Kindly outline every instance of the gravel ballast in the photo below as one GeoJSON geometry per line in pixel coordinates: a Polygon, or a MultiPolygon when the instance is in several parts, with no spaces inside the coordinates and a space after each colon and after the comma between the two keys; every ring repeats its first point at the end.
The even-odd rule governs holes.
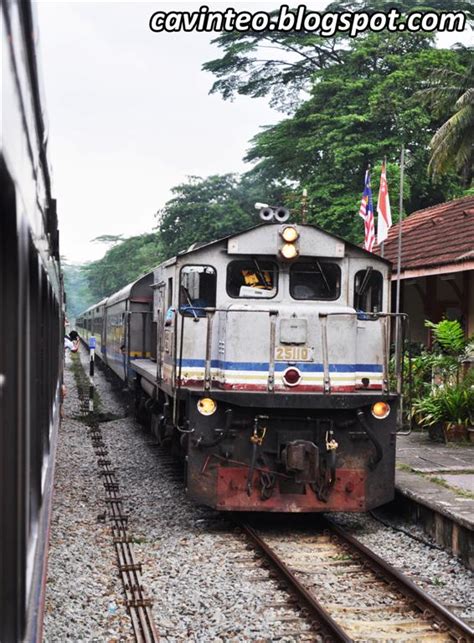
{"type": "MultiPolygon", "coordinates": [[[[208,508],[195,506],[186,498],[179,470],[167,453],[163,451],[132,417],[125,417],[127,406],[122,397],[114,391],[102,372],[96,368],[96,384],[103,411],[119,418],[101,424],[101,430],[119,483],[137,562],[142,563],[142,578],[146,594],[154,600],[153,613],[161,641],[229,641],[314,640],[308,620],[288,603],[286,592],[254,558],[245,538],[228,519],[208,508]]],[[[58,447],[44,629],[44,641],[84,640],[113,641],[133,639],[129,617],[123,604],[123,592],[118,575],[110,527],[99,519],[105,512],[103,488],[97,475],[96,458],[83,422],[77,420],[79,404],[68,357],[65,376],[68,389],[58,447]]],[[[474,617],[471,599],[472,575],[454,558],[387,527],[368,516],[343,514],[338,517],[361,541],[411,577],[432,595],[449,607],[456,605],[457,613],[468,618],[474,617]]],[[[88,371],[88,355],[82,350],[81,360],[88,371]]],[[[292,518],[285,518],[290,528],[292,518]]]]}

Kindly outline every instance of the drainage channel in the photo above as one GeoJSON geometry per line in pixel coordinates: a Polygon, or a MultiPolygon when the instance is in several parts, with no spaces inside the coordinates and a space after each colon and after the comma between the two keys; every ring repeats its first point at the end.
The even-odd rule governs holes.
{"type": "Polygon", "coordinates": [[[133,549],[133,540],[128,527],[128,515],[123,512],[123,500],[120,494],[120,487],[116,471],[113,467],[109,452],[103,436],[97,414],[89,412],[89,383],[78,355],[75,370],[76,381],[81,402],[81,413],[97,459],[98,473],[104,487],[106,510],[103,518],[111,523],[111,532],[116,553],[119,572],[125,595],[125,601],[131,620],[136,640],[141,643],[154,643],[159,640],[152,614],[152,600],[146,596],[141,577],[142,569],[141,563],[136,562],[133,549]]]}

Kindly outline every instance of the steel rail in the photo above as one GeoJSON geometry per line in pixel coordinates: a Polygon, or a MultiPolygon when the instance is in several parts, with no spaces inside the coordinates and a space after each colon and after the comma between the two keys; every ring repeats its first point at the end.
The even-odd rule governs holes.
{"type": "Polygon", "coordinates": [[[407,577],[376,554],[351,535],[347,533],[330,519],[326,517],[324,519],[329,529],[342,540],[349,544],[368,565],[373,571],[382,576],[407,598],[415,603],[425,616],[440,620],[447,627],[450,634],[454,635],[457,641],[468,643],[474,641],[474,630],[467,624],[447,609],[435,599],[421,589],[407,577]]]}
{"type": "MultiPolygon", "coordinates": [[[[400,592],[415,608],[420,610],[422,617],[445,629],[447,634],[459,643],[471,643],[474,639],[474,630],[430,596],[418,587],[409,579],[329,519],[325,517],[323,521],[324,527],[341,541],[341,545],[347,545],[352,552],[374,573],[380,577],[396,591],[400,592]]],[[[279,556],[249,524],[235,519],[236,524],[245,532],[252,542],[265,556],[270,563],[289,585],[291,591],[301,600],[301,604],[318,620],[324,630],[337,641],[349,642],[353,640],[338,624],[310,591],[302,585],[291,570],[279,556]]]]}
{"type": "Polygon", "coordinates": [[[298,597],[307,609],[319,622],[324,630],[337,641],[345,643],[349,643],[353,640],[333,619],[325,609],[317,600],[299,581],[289,568],[269,546],[265,542],[249,524],[237,520],[236,523],[249,537],[257,547],[261,550],[272,565],[288,583],[291,589],[298,597]]]}

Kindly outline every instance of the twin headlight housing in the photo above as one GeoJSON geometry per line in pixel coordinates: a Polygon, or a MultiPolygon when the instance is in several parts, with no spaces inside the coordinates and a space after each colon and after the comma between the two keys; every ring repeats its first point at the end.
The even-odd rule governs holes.
{"type": "Polygon", "coordinates": [[[280,231],[280,235],[284,243],[279,249],[279,253],[282,258],[288,261],[293,260],[299,256],[298,240],[300,235],[296,227],[292,225],[286,225],[280,231]]]}

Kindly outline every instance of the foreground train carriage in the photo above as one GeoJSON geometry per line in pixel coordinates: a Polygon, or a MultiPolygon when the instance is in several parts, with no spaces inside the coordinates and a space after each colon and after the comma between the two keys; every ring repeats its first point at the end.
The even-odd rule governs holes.
{"type": "Polygon", "coordinates": [[[37,32],[30,4],[26,2],[4,2],[0,13],[2,38],[2,137],[0,161],[0,335],[2,342],[0,353],[0,509],[0,640],[4,643],[40,640],[44,597],[45,567],[51,500],[55,444],[60,414],[60,388],[62,369],[63,323],[56,204],[51,195],[50,176],[46,153],[46,133],[42,110],[36,55],[37,32]]]}
{"type": "MultiPolygon", "coordinates": [[[[114,372],[135,387],[140,415],[160,441],[171,440],[185,454],[187,491],[194,500],[224,510],[295,511],[365,511],[393,498],[396,421],[400,395],[389,391],[389,358],[391,315],[387,311],[389,304],[389,263],[314,226],[271,223],[198,247],[194,247],[157,267],[153,272],[127,287],[131,303],[125,304],[119,331],[124,366],[114,372]],[[134,324],[133,298],[145,288],[149,292],[148,317],[142,308],[142,325],[134,324]],[[143,338],[151,338],[151,346],[143,338]]],[[[108,359],[109,320],[105,320],[108,359]]]]}

